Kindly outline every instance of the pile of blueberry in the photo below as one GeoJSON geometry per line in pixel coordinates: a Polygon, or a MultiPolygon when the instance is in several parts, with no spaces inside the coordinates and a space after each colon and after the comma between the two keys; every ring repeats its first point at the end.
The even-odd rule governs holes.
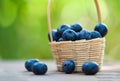
{"type": "Polygon", "coordinates": [[[37,59],[30,59],[25,62],[25,67],[28,71],[32,72],[36,75],[44,75],[47,71],[48,68],[46,64],[41,62],[37,59]]]}
{"type": "MultiPolygon", "coordinates": [[[[100,38],[105,37],[108,31],[107,26],[105,24],[101,23],[99,24],[97,24],[94,29],[94,31],[90,31],[83,29],[81,25],[79,24],[74,24],[70,26],[71,25],[66,25],[66,24],[59,26],[57,30],[55,30],[55,29],[51,31],[52,33],[53,41],[59,42],[62,41],[73,41],[85,39],[88,40],[96,38],[100,38]]],[[[50,31],[48,34],[49,42],[50,40],[50,31]]]]}
{"type": "MultiPolygon", "coordinates": [[[[43,75],[47,72],[48,68],[46,64],[42,62],[41,62],[37,59],[30,59],[26,61],[25,62],[25,69],[26,67],[27,71],[32,72],[36,75],[43,75]]],[[[87,75],[92,75],[96,74],[99,70],[98,64],[95,62],[85,62],[82,66],[82,72],[86,74],[87,75]]],[[[75,64],[73,60],[65,60],[62,64],[62,68],[63,72],[67,73],[65,74],[70,74],[74,72],[75,70],[75,64]]]]}

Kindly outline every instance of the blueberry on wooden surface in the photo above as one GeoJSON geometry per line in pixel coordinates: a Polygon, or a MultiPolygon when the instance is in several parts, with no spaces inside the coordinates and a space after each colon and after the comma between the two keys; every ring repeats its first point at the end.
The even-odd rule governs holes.
{"type": "Polygon", "coordinates": [[[97,63],[95,62],[85,62],[82,66],[82,72],[86,74],[87,75],[94,75],[99,71],[99,67],[97,63]]]}
{"type": "Polygon", "coordinates": [[[62,67],[63,72],[67,73],[65,74],[70,74],[74,72],[75,68],[75,64],[74,61],[71,60],[67,60],[63,62],[62,67]]]}
{"type": "Polygon", "coordinates": [[[36,75],[43,75],[47,72],[48,68],[46,64],[40,62],[36,62],[38,63],[33,64],[32,68],[32,72],[36,75]]]}
{"type": "Polygon", "coordinates": [[[25,63],[25,67],[28,71],[32,71],[31,68],[34,63],[39,62],[39,60],[37,59],[28,59],[30,60],[26,60],[25,63]]]}

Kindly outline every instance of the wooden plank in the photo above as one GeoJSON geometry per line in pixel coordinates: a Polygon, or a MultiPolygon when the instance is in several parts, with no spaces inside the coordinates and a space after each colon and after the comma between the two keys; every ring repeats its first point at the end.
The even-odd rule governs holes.
{"type": "Polygon", "coordinates": [[[120,63],[105,63],[102,68],[102,71],[96,74],[97,75],[89,76],[85,75],[82,73],[64,74],[66,73],[56,71],[57,69],[55,63],[55,61],[42,61],[48,65],[48,73],[47,71],[46,75],[35,75],[31,72],[26,71],[26,69],[24,67],[24,61],[0,61],[0,81],[9,81],[7,80],[12,81],[120,81],[120,63]]]}

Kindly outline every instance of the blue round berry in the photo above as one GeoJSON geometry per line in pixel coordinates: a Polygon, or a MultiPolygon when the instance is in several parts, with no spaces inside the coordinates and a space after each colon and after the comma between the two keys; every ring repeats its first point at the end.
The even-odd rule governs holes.
{"type": "Polygon", "coordinates": [[[60,38],[59,38],[57,42],[59,42],[64,41],[62,37],[60,38]]]}
{"type": "Polygon", "coordinates": [[[30,59],[26,61],[25,62],[25,67],[28,71],[32,71],[31,68],[34,63],[39,62],[39,60],[37,59],[30,59]]]}
{"type": "Polygon", "coordinates": [[[80,40],[83,39],[90,40],[91,38],[91,33],[90,32],[86,30],[82,30],[79,34],[77,38],[80,40]]]}
{"type": "MultiPolygon", "coordinates": [[[[57,31],[58,30],[52,30],[52,33],[53,41],[57,41],[58,40],[57,31]]],[[[48,37],[49,41],[51,41],[50,38],[50,33],[48,33],[48,37]]]]}
{"type": "Polygon", "coordinates": [[[94,29],[94,30],[99,32],[100,33],[102,37],[106,36],[106,35],[108,31],[107,26],[105,24],[101,23],[99,24],[97,24],[94,29]]]}
{"type": "Polygon", "coordinates": [[[91,39],[97,38],[101,38],[102,37],[101,34],[97,31],[92,31],[91,34],[91,39]]]}
{"type": "Polygon", "coordinates": [[[63,40],[68,41],[75,41],[77,38],[77,34],[74,30],[68,29],[64,31],[62,35],[63,40]]]}
{"type": "Polygon", "coordinates": [[[75,68],[75,64],[74,61],[70,60],[67,60],[63,62],[62,67],[63,72],[68,73],[66,74],[70,74],[73,73],[75,68]]]}
{"type": "Polygon", "coordinates": [[[80,40],[79,33],[80,35],[80,32],[76,32],[77,36],[77,39],[75,40],[80,40]]]}
{"type": "Polygon", "coordinates": [[[44,75],[47,71],[48,70],[47,65],[43,63],[38,62],[34,64],[33,63],[32,70],[35,75],[44,75]]]}
{"type": "Polygon", "coordinates": [[[71,28],[69,27],[71,26],[64,24],[60,26],[59,26],[57,30],[57,34],[60,38],[61,37],[64,31],[71,28]]]}
{"type": "Polygon", "coordinates": [[[82,30],[82,26],[81,25],[77,23],[77,24],[70,25],[72,26],[70,28],[76,32],[80,32],[82,30]]]}
{"type": "Polygon", "coordinates": [[[96,74],[99,70],[98,64],[95,62],[85,62],[82,66],[82,71],[87,75],[92,75],[96,74]]]}

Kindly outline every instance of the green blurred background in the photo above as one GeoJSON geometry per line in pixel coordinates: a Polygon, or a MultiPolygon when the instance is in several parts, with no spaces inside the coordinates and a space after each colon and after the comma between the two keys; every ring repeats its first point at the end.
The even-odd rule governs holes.
{"type": "MultiPolygon", "coordinates": [[[[48,1],[46,0],[0,0],[0,59],[26,59],[30,58],[49,59],[53,59],[53,57],[48,44],[49,43],[47,35],[48,34],[47,23],[47,5],[48,1]]],[[[96,9],[94,4],[94,0],[53,0],[52,3],[51,16],[52,24],[52,28],[56,29],[59,25],[64,24],[66,24],[81,23],[84,28],[86,29],[93,30],[94,27],[97,23],[97,18],[96,9]]],[[[109,29],[109,33],[106,37],[106,45],[105,56],[105,60],[120,60],[120,35],[120,17],[120,0],[114,0],[116,1],[110,0],[99,0],[100,8],[101,8],[102,18],[103,22],[107,24],[109,29]]]]}

